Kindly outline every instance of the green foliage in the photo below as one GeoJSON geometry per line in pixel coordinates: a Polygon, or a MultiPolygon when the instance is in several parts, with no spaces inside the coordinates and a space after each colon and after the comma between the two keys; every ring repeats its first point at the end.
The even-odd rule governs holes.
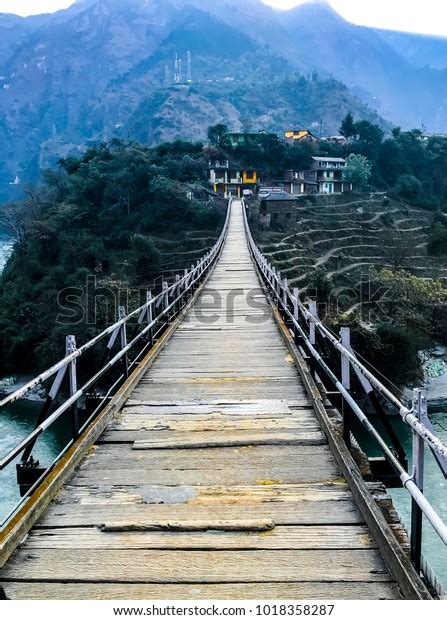
{"type": "Polygon", "coordinates": [[[353,183],[354,189],[363,190],[367,185],[371,175],[372,166],[368,159],[364,156],[359,154],[350,154],[347,159],[343,174],[345,180],[353,183]]]}
{"type": "Polygon", "coordinates": [[[355,124],[355,130],[359,140],[362,143],[371,151],[379,147],[382,142],[384,135],[384,131],[377,125],[365,120],[361,120],[355,124]]]}
{"type": "Polygon", "coordinates": [[[441,213],[437,212],[433,218],[433,223],[427,248],[428,253],[433,256],[447,256],[447,217],[441,213]]]}
{"type": "Polygon", "coordinates": [[[153,239],[149,237],[139,234],[135,234],[131,240],[131,246],[133,257],[133,261],[136,273],[139,279],[147,284],[150,278],[156,272],[160,265],[162,256],[153,239]]]}
{"type": "Polygon", "coordinates": [[[333,289],[333,285],[327,274],[327,270],[323,267],[319,267],[314,270],[309,278],[308,283],[309,288],[316,297],[320,303],[328,301],[333,289]]]}
{"type": "Polygon", "coordinates": [[[352,113],[348,112],[342,121],[339,131],[340,134],[348,139],[355,136],[357,134],[357,130],[352,113]]]}
{"type": "Polygon", "coordinates": [[[210,144],[217,147],[222,147],[228,144],[227,134],[228,134],[228,126],[222,123],[217,124],[209,127],[207,133],[210,144]]]}
{"type": "Polygon", "coordinates": [[[422,184],[419,179],[414,176],[407,174],[403,174],[398,177],[395,188],[396,191],[399,197],[416,204],[422,193],[422,184]]]}
{"type": "Polygon", "coordinates": [[[379,369],[384,376],[393,378],[394,383],[398,385],[407,385],[412,382],[423,380],[419,352],[433,343],[418,332],[411,331],[405,326],[384,322],[378,324],[374,332],[357,328],[353,331],[352,338],[354,348],[358,351],[362,351],[372,366],[379,369]]]}

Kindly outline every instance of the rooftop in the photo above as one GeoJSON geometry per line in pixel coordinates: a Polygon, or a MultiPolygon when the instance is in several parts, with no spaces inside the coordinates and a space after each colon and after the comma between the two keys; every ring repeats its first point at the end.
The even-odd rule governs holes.
{"type": "Polygon", "coordinates": [[[346,161],[344,158],[330,157],[312,157],[313,160],[318,162],[319,161],[323,162],[323,161],[327,162],[336,163],[346,163],[346,161]]]}
{"type": "Polygon", "coordinates": [[[280,191],[282,192],[273,192],[265,196],[262,196],[262,200],[275,201],[286,201],[284,200],[292,201],[296,201],[296,198],[292,196],[286,192],[280,191]]]}

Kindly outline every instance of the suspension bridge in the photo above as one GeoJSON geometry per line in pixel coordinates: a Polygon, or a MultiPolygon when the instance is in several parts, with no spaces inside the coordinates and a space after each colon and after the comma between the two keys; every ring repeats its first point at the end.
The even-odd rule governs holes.
{"type": "Polygon", "coordinates": [[[436,435],[427,416],[425,391],[415,390],[413,402],[407,407],[354,355],[346,329],[337,337],[319,320],[315,301],[307,305],[260,253],[251,235],[243,201],[231,199],[222,235],[209,253],[197,263],[130,314],[121,308],[118,321],[82,347],[68,336],[66,357],[3,401],[0,408],[19,400],[37,386],[48,385],[48,396],[34,430],[0,460],[0,471],[15,466],[22,499],[3,523],[0,538],[0,586],[10,599],[385,599],[428,599],[442,596],[442,590],[421,551],[423,518],[447,544],[447,527],[423,493],[424,445],[445,476],[447,449],[436,435]],[[41,436],[63,417],[70,419],[73,436],[53,464],[40,464],[32,454],[41,436]],[[381,483],[372,480],[373,470],[405,487],[412,501],[412,524],[408,538],[381,483]],[[412,471],[383,413],[383,404],[399,413],[414,435],[412,471]],[[384,454],[380,464],[369,462],[356,443],[354,420],[370,434],[384,454]],[[102,348],[101,368],[89,372],[90,352],[102,348]],[[383,420],[384,430],[379,432],[368,413],[373,406],[383,420]]]}

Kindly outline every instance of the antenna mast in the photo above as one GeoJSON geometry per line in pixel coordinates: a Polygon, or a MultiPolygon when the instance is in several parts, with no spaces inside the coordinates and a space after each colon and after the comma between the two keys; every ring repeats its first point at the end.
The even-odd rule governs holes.
{"type": "Polygon", "coordinates": [[[188,49],[187,56],[187,81],[188,83],[192,83],[192,66],[191,53],[188,49]]]}
{"type": "Polygon", "coordinates": [[[178,54],[176,52],[175,56],[174,67],[174,83],[179,83],[180,81],[179,62],[178,54]]]}

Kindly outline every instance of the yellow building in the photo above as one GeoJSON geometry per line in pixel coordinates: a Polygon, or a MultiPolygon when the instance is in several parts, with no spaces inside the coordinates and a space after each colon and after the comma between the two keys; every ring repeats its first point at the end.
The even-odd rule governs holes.
{"type": "Polygon", "coordinates": [[[284,135],[285,140],[295,143],[301,141],[306,141],[317,142],[318,140],[309,130],[305,129],[301,129],[297,130],[285,130],[284,135]]]}
{"type": "Polygon", "coordinates": [[[208,178],[213,188],[214,192],[227,198],[231,195],[241,197],[245,189],[255,192],[260,181],[259,176],[257,171],[253,169],[243,169],[235,165],[230,165],[229,160],[221,161],[209,162],[208,173],[208,178]]]}

